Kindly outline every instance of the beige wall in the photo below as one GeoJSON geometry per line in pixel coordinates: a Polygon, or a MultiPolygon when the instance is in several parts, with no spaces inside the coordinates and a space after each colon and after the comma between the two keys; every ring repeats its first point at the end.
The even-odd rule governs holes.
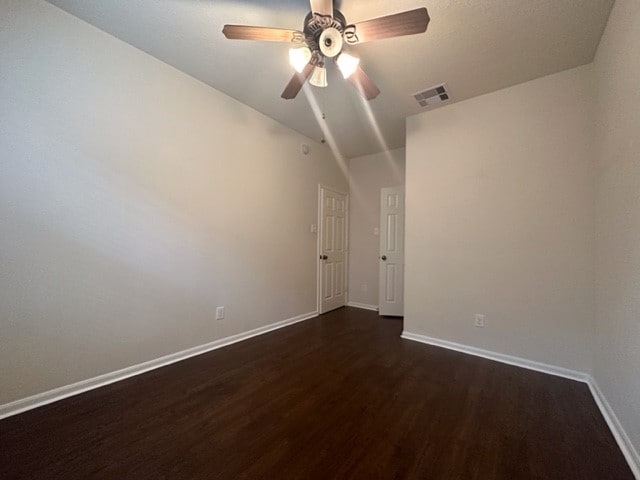
{"type": "Polygon", "coordinates": [[[597,217],[596,256],[596,289],[597,307],[593,375],[627,433],[636,451],[636,462],[640,469],[640,353],[640,3],[636,0],[617,0],[597,53],[594,66],[596,76],[597,150],[598,164],[596,212],[597,217]]]}
{"type": "Polygon", "coordinates": [[[407,124],[405,327],[407,331],[581,371],[589,371],[594,309],[593,296],[593,187],[594,179],[591,110],[591,65],[556,74],[409,118],[407,124]],[[474,313],[486,314],[486,328],[473,327],[474,313]]]}
{"type": "Polygon", "coordinates": [[[380,188],[404,185],[405,148],[354,158],[349,161],[349,185],[351,198],[350,207],[350,254],[349,277],[349,302],[378,307],[378,272],[379,236],[374,234],[374,229],[379,227],[380,207],[380,188]]]}
{"type": "Polygon", "coordinates": [[[317,222],[317,182],[347,190],[347,182],[326,147],[317,144],[178,71],[40,0],[11,0],[0,3],[0,366],[0,404],[265,325],[316,310],[316,236],[310,233],[310,225],[317,222]],[[226,320],[214,321],[215,306],[226,305],[226,320]],[[311,155],[301,156],[300,143],[311,144],[311,155]]]}

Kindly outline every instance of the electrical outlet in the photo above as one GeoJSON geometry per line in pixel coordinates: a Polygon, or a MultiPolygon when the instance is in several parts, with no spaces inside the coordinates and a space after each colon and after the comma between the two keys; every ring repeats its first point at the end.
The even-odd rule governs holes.
{"type": "Polygon", "coordinates": [[[475,314],[474,321],[474,323],[475,327],[484,328],[485,326],[485,315],[481,314],[475,314]]]}
{"type": "Polygon", "coordinates": [[[368,284],[364,283],[362,283],[361,286],[361,291],[363,292],[367,292],[368,290],[368,284]]]}
{"type": "Polygon", "coordinates": [[[225,313],[225,307],[223,306],[219,306],[221,307],[216,307],[216,311],[215,316],[216,320],[220,320],[224,319],[225,313]]]}

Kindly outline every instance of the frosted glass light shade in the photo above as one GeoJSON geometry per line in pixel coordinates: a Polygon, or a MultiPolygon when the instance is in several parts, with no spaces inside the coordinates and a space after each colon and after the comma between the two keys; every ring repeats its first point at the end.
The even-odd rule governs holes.
{"type": "Polygon", "coordinates": [[[301,73],[310,60],[312,55],[310,49],[307,47],[302,47],[300,48],[293,48],[289,49],[289,60],[291,65],[297,72],[301,73]]]}
{"type": "Polygon", "coordinates": [[[317,87],[327,87],[328,83],[327,82],[326,70],[324,66],[317,65],[314,69],[311,77],[309,83],[317,87]]]}
{"type": "Polygon", "coordinates": [[[342,74],[345,79],[349,78],[356,70],[360,62],[360,59],[345,53],[341,53],[337,59],[337,64],[342,74]]]}

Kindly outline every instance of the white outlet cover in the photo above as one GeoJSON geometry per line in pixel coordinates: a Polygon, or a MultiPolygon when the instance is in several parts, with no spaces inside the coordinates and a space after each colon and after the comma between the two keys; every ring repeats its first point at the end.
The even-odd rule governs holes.
{"type": "Polygon", "coordinates": [[[474,325],[481,328],[485,326],[485,315],[481,314],[475,314],[474,321],[474,325]]]}
{"type": "Polygon", "coordinates": [[[216,320],[220,320],[224,319],[225,311],[223,306],[221,307],[216,307],[216,320]]]}

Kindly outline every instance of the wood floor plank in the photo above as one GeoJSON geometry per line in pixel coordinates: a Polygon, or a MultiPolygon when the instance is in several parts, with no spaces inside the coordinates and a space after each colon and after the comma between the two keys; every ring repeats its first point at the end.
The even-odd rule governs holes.
{"type": "Polygon", "coordinates": [[[0,478],[5,479],[348,479],[512,479],[634,479],[585,384],[401,339],[402,319],[380,318],[375,312],[344,308],[319,317],[0,421],[0,478]]]}

